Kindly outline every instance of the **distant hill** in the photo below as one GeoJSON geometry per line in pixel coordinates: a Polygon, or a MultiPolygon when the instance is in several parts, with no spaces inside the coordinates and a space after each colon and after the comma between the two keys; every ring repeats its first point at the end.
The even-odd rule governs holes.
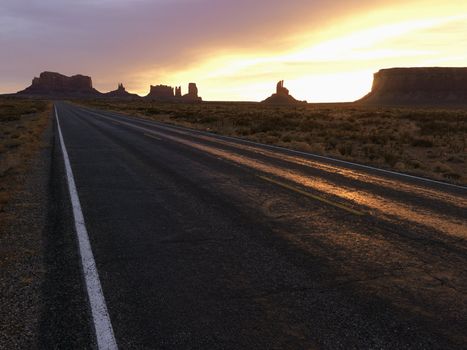
{"type": "Polygon", "coordinates": [[[93,88],[91,77],[82,75],[75,75],[70,77],[54,72],[42,72],[39,77],[34,78],[31,85],[18,93],[20,95],[65,97],[97,97],[102,96],[100,92],[93,88]]]}
{"type": "Polygon", "coordinates": [[[273,94],[262,102],[262,103],[279,105],[302,104],[307,102],[305,101],[301,101],[297,100],[292,96],[289,94],[289,90],[288,89],[284,87],[284,81],[282,80],[277,83],[276,88],[276,93],[273,94]]]}
{"type": "Polygon", "coordinates": [[[373,86],[370,93],[356,102],[361,104],[376,105],[443,105],[448,104],[467,105],[467,68],[452,68],[427,67],[423,68],[401,68],[383,69],[374,74],[373,86]]]}

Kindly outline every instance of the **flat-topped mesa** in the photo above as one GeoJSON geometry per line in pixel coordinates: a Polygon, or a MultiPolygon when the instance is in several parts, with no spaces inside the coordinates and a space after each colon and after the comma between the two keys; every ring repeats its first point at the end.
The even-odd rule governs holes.
{"type": "Polygon", "coordinates": [[[202,98],[198,96],[198,89],[196,83],[189,83],[188,90],[188,94],[183,95],[183,100],[189,102],[201,102],[202,100],[202,98]]]}
{"type": "Polygon", "coordinates": [[[373,86],[371,92],[357,102],[362,104],[399,105],[439,105],[452,104],[467,105],[467,68],[455,68],[426,67],[422,68],[400,68],[384,69],[374,74],[373,86]]]}
{"type": "Polygon", "coordinates": [[[173,100],[175,96],[174,93],[174,88],[170,86],[164,85],[159,85],[155,86],[151,85],[149,94],[145,97],[152,99],[161,100],[165,100],[170,101],[168,100],[173,100]]]}
{"type": "Polygon", "coordinates": [[[35,77],[32,81],[31,86],[17,93],[22,95],[61,96],[70,96],[74,97],[87,96],[99,96],[101,93],[92,87],[92,82],[91,77],[82,75],[75,75],[70,77],[54,72],[42,72],[39,77],[35,77]]]}
{"type": "Polygon", "coordinates": [[[275,93],[262,102],[263,103],[280,105],[301,104],[308,103],[305,101],[301,101],[297,100],[292,96],[289,94],[289,90],[288,89],[284,87],[284,81],[282,80],[277,83],[276,88],[276,93],[275,93]]]}
{"type": "Polygon", "coordinates": [[[105,97],[114,98],[133,98],[140,97],[136,94],[128,93],[122,83],[119,83],[117,89],[104,94],[105,97]]]}

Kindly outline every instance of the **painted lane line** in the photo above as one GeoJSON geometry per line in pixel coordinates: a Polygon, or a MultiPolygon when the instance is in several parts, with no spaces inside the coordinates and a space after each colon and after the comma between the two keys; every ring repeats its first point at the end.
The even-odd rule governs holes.
{"type": "Polygon", "coordinates": [[[146,133],[144,133],[144,136],[152,138],[157,140],[162,141],[162,139],[153,135],[146,133]]]}
{"type": "MultiPolygon", "coordinates": [[[[284,188],[288,189],[312,199],[317,200],[321,202],[344,210],[355,215],[362,216],[366,214],[343,204],[332,201],[320,196],[309,193],[293,186],[273,179],[269,177],[260,175],[255,175],[259,178],[284,188]]],[[[153,135],[155,133],[160,134],[160,132],[143,127],[130,123],[119,121],[120,125],[128,126],[135,129],[143,131],[143,134],[146,136],[152,137],[157,139],[158,137],[153,135]]],[[[100,115],[98,116],[111,121],[114,119],[106,116],[100,115]]],[[[241,166],[237,166],[243,169],[245,169],[241,166]]],[[[225,161],[225,159],[221,159],[225,161]]]]}
{"type": "Polygon", "coordinates": [[[332,201],[327,199],[320,196],[314,195],[308,192],[302,190],[293,186],[287,184],[273,179],[265,176],[258,175],[257,177],[263,180],[274,184],[279,186],[290,190],[305,196],[312,199],[317,200],[324,203],[344,210],[355,215],[362,216],[366,214],[354,209],[343,204],[332,201]]]}
{"type": "Polygon", "coordinates": [[[101,350],[116,350],[118,348],[103,293],[97,269],[84,219],[78,194],[70,162],[60,126],[58,114],[56,106],[54,106],[56,120],[59,138],[65,165],[68,187],[71,199],[76,232],[78,240],[82,269],[89,301],[91,309],[98,349],[101,350]]]}

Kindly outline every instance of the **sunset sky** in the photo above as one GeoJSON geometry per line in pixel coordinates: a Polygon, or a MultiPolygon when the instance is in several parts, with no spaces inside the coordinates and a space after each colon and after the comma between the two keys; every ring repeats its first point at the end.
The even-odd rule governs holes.
{"type": "Polygon", "coordinates": [[[32,78],[44,70],[55,71],[68,75],[79,73],[92,76],[94,87],[103,92],[115,89],[118,82],[123,82],[129,91],[146,95],[150,84],[181,85],[185,93],[189,82],[196,82],[204,100],[262,100],[272,93],[278,80],[284,79],[286,86],[296,98],[315,102],[356,100],[366,94],[371,88],[372,74],[381,68],[419,66],[467,66],[467,0],[438,1],[358,0],[288,0],[113,0],[0,0],[0,93],[14,92],[28,86],[32,78]]]}

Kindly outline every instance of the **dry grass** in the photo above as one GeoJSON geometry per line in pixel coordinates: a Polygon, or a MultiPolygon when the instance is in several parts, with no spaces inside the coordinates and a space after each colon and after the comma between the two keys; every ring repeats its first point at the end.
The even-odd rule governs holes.
{"type": "Polygon", "coordinates": [[[0,215],[9,201],[20,188],[21,190],[22,180],[28,169],[28,163],[42,145],[41,140],[42,135],[50,119],[51,103],[45,101],[0,97],[0,215]]]}
{"type": "Polygon", "coordinates": [[[128,113],[146,118],[193,128],[206,130],[221,134],[240,137],[264,143],[277,145],[404,172],[456,183],[467,184],[466,170],[467,128],[467,109],[415,108],[374,108],[357,106],[349,104],[308,105],[284,107],[269,106],[255,103],[225,103],[171,104],[140,100],[136,101],[113,101],[97,100],[84,102],[95,107],[128,113]]]}

